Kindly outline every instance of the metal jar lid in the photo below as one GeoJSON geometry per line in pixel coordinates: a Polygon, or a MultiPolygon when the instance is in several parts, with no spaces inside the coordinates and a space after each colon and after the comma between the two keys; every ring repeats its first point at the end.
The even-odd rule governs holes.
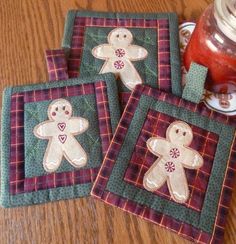
{"type": "Polygon", "coordinates": [[[215,0],[214,5],[214,10],[215,8],[214,14],[217,24],[222,32],[230,39],[235,42],[236,42],[236,0],[215,0]]]}

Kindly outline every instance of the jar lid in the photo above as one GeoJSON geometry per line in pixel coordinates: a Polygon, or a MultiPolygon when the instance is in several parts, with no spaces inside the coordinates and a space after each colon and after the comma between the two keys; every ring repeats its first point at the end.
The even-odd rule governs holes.
{"type": "Polygon", "coordinates": [[[229,38],[233,41],[236,42],[236,0],[215,0],[214,6],[215,10],[215,17],[218,25],[221,31],[229,38]]]}

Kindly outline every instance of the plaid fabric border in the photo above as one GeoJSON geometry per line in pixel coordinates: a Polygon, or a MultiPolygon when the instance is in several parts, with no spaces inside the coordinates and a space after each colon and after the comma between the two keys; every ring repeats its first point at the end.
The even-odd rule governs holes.
{"type": "MultiPolygon", "coordinates": [[[[53,173],[38,177],[25,178],[24,171],[24,104],[30,102],[35,102],[47,100],[57,99],[61,97],[68,97],[92,94],[96,93],[96,101],[101,105],[97,108],[100,110],[98,114],[99,118],[99,126],[106,121],[106,125],[103,125],[100,129],[100,131],[111,131],[111,126],[108,120],[110,119],[108,101],[106,94],[106,84],[104,81],[100,81],[95,84],[85,84],[72,86],[68,86],[60,88],[54,88],[13,94],[11,98],[11,134],[10,157],[10,163],[9,167],[10,175],[10,194],[14,195],[16,194],[41,190],[71,185],[88,183],[94,181],[98,172],[98,168],[84,169],[76,170],[71,172],[53,173]],[[107,119],[99,116],[103,113],[103,109],[107,115],[107,119]]],[[[103,147],[103,153],[105,153],[111,136],[109,135],[108,139],[104,140],[104,136],[101,136],[101,140],[103,147]]]]}
{"type": "Polygon", "coordinates": [[[97,105],[98,116],[99,118],[99,122],[100,136],[103,143],[102,144],[103,157],[106,153],[110,144],[113,135],[112,134],[112,133],[110,121],[110,117],[108,101],[107,92],[107,88],[103,81],[95,83],[95,89],[97,105]]]}
{"type": "MultiPolygon", "coordinates": [[[[140,134],[135,148],[125,175],[124,180],[134,185],[144,189],[143,184],[143,179],[144,175],[151,166],[158,158],[147,149],[146,142],[148,139],[154,136],[166,137],[166,131],[169,125],[176,120],[175,118],[152,110],[150,110],[148,114],[140,134]]],[[[204,165],[200,169],[196,170],[185,169],[185,171],[190,192],[190,198],[184,205],[187,207],[197,211],[201,211],[210,175],[217,146],[219,136],[215,133],[209,132],[196,126],[190,125],[193,131],[194,139],[190,146],[201,154],[204,160],[204,165]]],[[[165,183],[160,189],[154,193],[161,196],[169,200],[173,201],[170,196],[168,188],[165,183]]]]}
{"type": "MultiPolygon", "coordinates": [[[[158,212],[139,204],[135,202],[119,196],[110,192],[105,191],[101,199],[108,204],[118,207],[125,211],[133,214],[160,226],[171,230],[177,234],[182,236],[185,238],[198,243],[209,243],[212,237],[207,233],[200,230],[188,224],[179,221],[162,213],[158,212]]],[[[211,242],[212,243],[223,243],[221,242],[216,242],[211,242]]],[[[96,195],[92,195],[96,197],[96,195]]]]}
{"type": "MultiPolygon", "coordinates": [[[[198,105],[182,100],[182,99],[146,86],[137,86],[131,96],[117,128],[116,133],[112,140],[109,150],[106,155],[102,166],[99,172],[92,190],[91,194],[111,205],[114,205],[128,212],[132,213],[161,226],[169,229],[186,238],[199,243],[222,243],[226,218],[225,218],[228,212],[229,204],[231,197],[233,184],[236,173],[236,138],[234,135],[234,140],[232,146],[230,155],[228,160],[222,189],[215,222],[213,233],[209,234],[188,224],[170,217],[162,213],[158,212],[132,201],[105,190],[109,178],[125,137],[128,130],[128,126],[131,122],[135,111],[137,107],[142,94],[154,97],[158,100],[167,102],[194,112],[198,111],[200,114],[216,120],[226,124],[236,126],[236,122],[233,118],[222,115],[208,109],[202,103],[198,105]]],[[[152,115],[152,111],[150,111],[148,116],[152,115]]],[[[214,136],[210,135],[214,141],[214,136]]]]}
{"type": "MultiPolygon", "coordinates": [[[[157,84],[159,88],[168,92],[171,92],[171,75],[170,56],[169,21],[166,19],[155,20],[153,19],[129,19],[131,18],[123,19],[102,18],[88,17],[76,17],[74,22],[72,39],[70,53],[68,59],[68,72],[70,78],[77,77],[79,76],[79,72],[83,49],[84,43],[84,39],[85,31],[86,27],[113,27],[142,28],[155,28],[157,31],[157,45],[158,49],[157,54],[157,59],[158,63],[157,70],[158,75],[157,80],[157,84]]],[[[120,97],[123,105],[127,103],[130,93],[125,93],[125,95],[120,97]]]]}
{"type": "Polygon", "coordinates": [[[49,81],[63,80],[67,80],[69,78],[68,73],[67,62],[64,51],[63,49],[56,49],[54,50],[46,50],[46,53],[45,51],[46,58],[47,68],[49,76],[49,81]]]}

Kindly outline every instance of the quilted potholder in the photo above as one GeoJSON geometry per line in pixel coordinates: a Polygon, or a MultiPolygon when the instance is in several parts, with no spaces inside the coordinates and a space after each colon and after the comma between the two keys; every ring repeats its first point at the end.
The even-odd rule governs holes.
{"type": "MultiPolygon", "coordinates": [[[[181,95],[181,88],[180,83],[181,79],[180,62],[178,39],[178,20],[176,14],[172,13],[142,14],[114,13],[84,12],[82,11],[69,11],[66,21],[62,47],[67,50],[68,60],[68,73],[70,77],[93,75],[100,73],[113,72],[118,78],[119,88],[123,105],[126,104],[130,93],[137,84],[145,83],[176,95],[181,95]]],[[[52,70],[52,67],[48,69],[52,70]]]]}
{"type": "Polygon", "coordinates": [[[1,204],[5,207],[13,207],[23,205],[33,204],[62,199],[87,196],[90,192],[92,184],[100,167],[103,157],[107,150],[120,116],[116,82],[113,74],[106,74],[90,78],[76,79],[18,87],[6,88],[4,92],[2,114],[1,173],[1,204]]]}
{"type": "Polygon", "coordinates": [[[123,114],[95,182],[91,194],[107,203],[139,216],[154,223],[172,230],[182,236],[198,243],[222,243],[227,214],[230,202],[236,169],[235,119],[219,114],[208,109],[202,103],[196,104],[177,97],[146,86],[138,85],[130,97],[128,104],[123,114]]]}

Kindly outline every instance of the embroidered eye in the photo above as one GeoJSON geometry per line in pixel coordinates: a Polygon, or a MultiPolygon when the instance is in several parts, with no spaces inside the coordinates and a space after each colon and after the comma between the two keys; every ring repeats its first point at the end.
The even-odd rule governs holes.
{"type": "Polygon", "coordinates": [[[119,34],[117,34],[116,37],[119,38],[119,34]]]}
{"type": "Polygon", "coordinates": [[[55,110],[58,111],[58,107],[56,107],[55,110]]]}
{"type": "Polygon", "coordinates": [[[186,134],[186,132],[183,132],[183,136],[187,135],[186,134]]]}
{"type": "Polygon", "coordinates": [[[179,129],[176,129],[176,133],[178,134],[179,133],[179,129]]]}
{"type": "Polygon", "coordinates": [[[65,108],[67,107],[63,106],[63,110],[65,110],[65,108]]]}
{"type": "Polygon", "coordinates": [[[128,37],[126,36],[128,35],[124,35],[124,38],[128,37]]]}

